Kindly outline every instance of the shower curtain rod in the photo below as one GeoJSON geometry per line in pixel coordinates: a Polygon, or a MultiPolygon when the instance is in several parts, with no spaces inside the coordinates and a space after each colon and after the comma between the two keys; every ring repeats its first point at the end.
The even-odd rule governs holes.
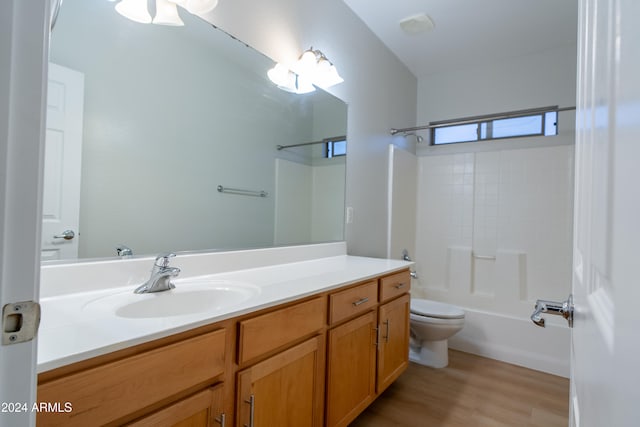
{"type": "Polygon", "coordinates": [[[521,117],[537,113],[552,112],[558,112],[576,110],[576,106],[569,107],[565,107],[549,106],[551,107],[538,108],[523,110],[519,110],[494,114],[461,118],[452,120],[432,122],[428,125],[396,129],[392,128],[390,131],[391,135],[420,130],[424,130],[454,125],[475,123],[479,121],[521,117]]]}
{"type": "Polygon", "coordinates": [[[328,138],[318,141],[309,142],[296,144],[286,145],[277,145],[277,150],[281,150],[287,148],[297,147],[302,146],[313,145],[322,143],[326,143],[330,141],[337,141],[346,140],[346,136],[335,136],[337,137],[332,137],[328,138]]]}
{"type": "Polygon", "coordinates": [[[318,144],[326,142],[324,141],[315,141],[313,142],[301,143],[297,144],[285,145],[277,145],[277,150],[280,150],[288,148],[303,146],[318,144]]]}

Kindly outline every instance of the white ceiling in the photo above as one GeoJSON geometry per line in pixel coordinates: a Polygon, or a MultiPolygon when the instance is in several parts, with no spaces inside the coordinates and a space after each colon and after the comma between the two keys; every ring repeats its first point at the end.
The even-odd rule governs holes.
{"type": "Polygon", "coordinates": [[[575,0],[358,0],[343,0],[403,63],[418,77],[428,74],[470,67],[479,64],[503,60],[507,58],[526,55],[576,43],[578,6],[575,0]],[[424,12],[430,16],[436,26],[432,32],[409,36],[401,30],[399,23],[401,19],[424,12]]]}

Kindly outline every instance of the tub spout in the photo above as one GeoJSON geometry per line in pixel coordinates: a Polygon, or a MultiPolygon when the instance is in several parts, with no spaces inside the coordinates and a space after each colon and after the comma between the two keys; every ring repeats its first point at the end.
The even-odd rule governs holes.
{"type": "Polygon", "coordinates": [[[572,294],[566,301],[560,302],[541,300],[537,300],[534,307],[534,311],[530,318],[538,326],[545,327],[545,320],[542,316],[543,313],[558,315],[562,316],[568,321],[569,327],[573,327],[573,311],[574,311],[572,294]]]}

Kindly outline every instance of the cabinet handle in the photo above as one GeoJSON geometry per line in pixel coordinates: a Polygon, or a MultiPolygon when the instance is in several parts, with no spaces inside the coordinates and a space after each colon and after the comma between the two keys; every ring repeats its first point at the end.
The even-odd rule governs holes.
{"type": "Polygon", "coordinates": [[[219,418],[214,418],[214,421],[220,424],[221,427],[225,427],[226,421],[226,417],[225,413],[221,413],[219,418]]]}
{"type": "Polygon", "coordinates": [[[250,425],[244,424],[244,427],[254,427],[254,416],[255,400],[255,396],[251,393],[249,400],[244,400],[244,402],[250,405],[249,424],[250,425]]]}
{"type": "Polygon", "coordinates": [[[352,303],[354,307],[356,307],[360,305],[369,301],[368,297],[366,297],[359,299],[359,300],[352,303]]]}
{"type": "Polygon", "coordinates": [[[385,342],[387,343],[389,342],[390,332],[390,319],[388,319],[384,322],[386,326],[386,331],[385,342]]]}
{"type": "Polygon", "coordinates": [[[374,345],[377,349],[379,347],[380,327],[376,327],[374,328],[375,332],[375,340],[374,345]]]}
{"type": "Polygon", "coordinates": [[[393,286],[397,289],[400,289],[404,287],[405,285],[405,283],[400,283],[396,285],[393,286]]]}

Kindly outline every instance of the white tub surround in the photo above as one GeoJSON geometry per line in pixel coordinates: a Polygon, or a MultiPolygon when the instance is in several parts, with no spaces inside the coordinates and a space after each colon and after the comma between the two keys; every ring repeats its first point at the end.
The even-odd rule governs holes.
{"type": "Polygon", "coordinates": [[[42,320],[38,336],[38,373],[62,366],[230,318],[406,268],[412,264],[404,261],[347,256],[345,243],[336,243],[228,252],[179,255],[171,260],[171,265],[181,268],[181,274],[174,282],[179,289],[181,281],[190,281],[192,287],[194,278],[212,281],[224,281],[247,284],[256,288],[256,293],[246,300],[229,307],[168,317],[136,318],[120,317],[91,302],[108,295],[130,292],[147,279],[154,260],[150,258],[133,259],[46,266],[42,267],[42,320]]]}
{"type": "Polygon", "coordinates": [[[449,339],[449,347],[458,350],[565,377],[569,377],[570,370],[568,354],[570,345],[570,332],[563,318],[546,318],[547,322],[545,329],[537,327],[528,319],[468,308],[464,308],[466,317],[465,327],[458,333],[449,339]]]}
{"type": "Polygon", "coordinates": [[[529,319],[537,298],[563,301],[570,292],[573,189],[573,147],[569,145],[560,146],[419,157],[419,174],[417,238],[415,261],[419,278],[414,284],[415,295],[464,307],[465,311],[474,311],[482,314],[468,316],[465,328],[449,342],[451,347],[568,377],[569,331],[565,324],[554,328],[538,329],[529,319]],[[544,336],[560,345],[546,346],[544,336]],[[463,348],[457,345],[463,338],[468,342],[463,348]],[[538,343],[533,352],[528,345],[533,341],[538,343]],[[476,334],[466,335],[470,328],[475,328],[476,334]]]}

